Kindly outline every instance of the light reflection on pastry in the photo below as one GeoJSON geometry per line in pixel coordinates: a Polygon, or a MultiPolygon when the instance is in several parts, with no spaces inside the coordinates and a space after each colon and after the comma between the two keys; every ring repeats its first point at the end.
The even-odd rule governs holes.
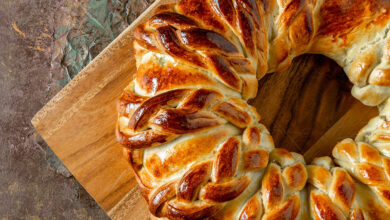
{"type": "Polygon", "coordinates": [[[119,99],[118,106],[117,139],[125,148],[124,152],[134,171],[142,193],[148,204],[150,212],[156,217],[172,219],[335,219],[390,219],[390,149],[389,114],[390,104],[386,104],[390,91],[390,2],[385,0],[263,0],[183,0],[178,3],[161,6],[147,22],[136,28],[134,46],[136,52],[137,72],[119,99]],[[374,119],[360,132],[355,141],[351,139],[342,140],[333,150],[336,166],[329,157],[316,158],[311,165],[306,165],[302,156],[274,146],[272,138],[266,128],[260,123],[260,115],[246,101],[257,96],[258,80],[268,73],[283,70],[289,66],[293,58],[305,53],[320,53],[333,59],[343,67],[353,85],[352,94],[366,105],[381,106],[381,115],[374,119]]]}

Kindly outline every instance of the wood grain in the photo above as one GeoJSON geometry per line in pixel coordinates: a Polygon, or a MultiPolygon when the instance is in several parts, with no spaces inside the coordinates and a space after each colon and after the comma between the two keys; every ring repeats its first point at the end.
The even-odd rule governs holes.
{"type": "Polygon", "coordinates": [[[343,139],[347,138],[354,137],[361,128],[366,125],[369,119],[378,115],[378,108],[368,107],[364,105],[359,102],[355,102],[351,107],[331,128],[327,130],[325,134],[320,137],[317,142],[313,145],[304,153],[304,157],[307,162],[311,162],[315,157],[324,156],[330,156],[333,148],[337,142],[343,139]]]}
{"type": "MultiPolygon", "coordinates": [[[[116,119],[116,101],[124,87],[129,83],[135,70],[135,64],[132,45],[132,32],[135,26],[151,16],[158,5],[172,1],[161,0],[156,2],[144,13],[42,109],[37,113],[32,122],[38,131],[76,178],[91,195],[109,215],[112,219],[143,219],[148,218],[148,210],[136,186],[136,181],[128,165],[122,157],[121,148],[115,139],[114,130],[116,119]]],[[[275,139],[276,146],[282,147],[305,154],[306,159],[311,159],[319,153],[328,154],[330,149],[340,138],[353,136],[368,120],[372,116],[376,114],[375,109],[366,107],[356,101],[350,94],[350,85],[342,70],[333,62],[322,56],[307,55],[296,59],[291,67],[286,71],[269,75],[260,81],[260,86],[257,98],[250,101],[259,111],[262,116],[262,122],[268,126],[275,139]]]]}
{"type": "MultiPolygon", "coordinates": [[[[355,104],[359,102],[349,94],[352,86],[341,67],[328,58],[320,55],[302,55],[294,60],[292,65],[285,71],[268,75],[260,81],[257,98],[249,102],[256,107],[262,117],[262,121],[269,129],[274,139],[276,146],[285,148],[303,154],[355,104]]],[[[371,112],[373,108],[361,105],[361,112],[371,112]]],[[[359,118],[363,123],[367,122],[368,118],[359,118]]],[[[373,114],[364,114],[371,116],[373,114]]]]}

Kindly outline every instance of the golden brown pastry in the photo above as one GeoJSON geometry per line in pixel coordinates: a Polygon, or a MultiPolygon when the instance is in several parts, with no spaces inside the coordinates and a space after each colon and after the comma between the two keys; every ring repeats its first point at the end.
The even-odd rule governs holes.
{"type": "MultiPolygon", "coordinates": [[[[366,185],[360,183],[349,175],[346,168],[335,167],[330,157],[321,157],[313,160],[312,165],[306,166],[309,174],[308,182],[311,184],[308,187],[309,192],[310,208],[312,219],[330,219],[334,220],[349,219],[353,220],[374,219],[389,219],[390,215],[388,206],[384,205],[381,199],[378,198],[376,193],[366,185]]],[[[339,148],[342,145],[347,145],[351,143],[349,139],[338,144],[335,149],[339,148]]],[[[351,164],[350,164],[345,167],[351,167],[351,164]]]]}
{"type": "Polygon", "coordinates": [[[364,142],[368,143],[373,146],[383,155],[390,157],[390,98],[384,104],[380,106],[381,110],[379,116],[372,118],[367,125],[360,130],[355,140],[359,142],[364,142]]]}
{"type": "MultiPolygon", "coordinates": [[[[125,154],[133,168],[142,193],[148,204],[150,212],[157,217],[173,219],[337,219],[368,219],[372,217],[367,204],[378,195],[387,196],[381,182],[371,182],[359,176],[359,170],[350,167],[366,162],[361,156],[337,151],[339,144],[335,149],[336,162],[344,168],[333,168],[329,159],[319,159],[308,167],[311,186],[305,189],[308,174],[302,155],[275,148],[268,130],[259,122],[260,117],[255,109],[245,101],[257,95],[258,81],[267,73],[281,70],[288,67],[294,57],[304,53],[320,53],[332,58],[343,67],[354,86],[351,93],[365,104],[374,106],[384,103],[390,95],[390,22],[390,2],[386,0],[238,0],[182,0],[177,3],[161,6],[147,22],[136,28],[134,45],[137,69],[134,79],[125,89],[118,102],[118,121],[116,131],[118,141],[125,146],[125,154]],[[346,171],[347,170],[364,184],[357,183],[346,171]],[[345,187],[345,191],[336,192],[336,187],[345,187]],[[316,169],[321,171],[325,176],[317,176],[316,169]]],[[[371,149],[379,149],[378,155],[385,162],[383,143],[378,140],[371,149]]],[[[366,132],[362,132],[358,138],[371,138],[372,130],[382,132],[373,124],[366,132]]],[[[377,166],[385,167],[384,162],[372,162],[377,166]]],[[[359,144],[350,148],[359,153],[359,144]]]]}
{"type": "Polygon", "coordinates": [[[390,158],[381,155],[376,148],[366,143],[362,142],[355,143],[352,139],[345,139],[336,145],[333,151],[333,155],[337,164],[350,172],[356,179],[370,187],[380,200],[383,205],[387,207],[387,210],[390,210],[390,158]]]}

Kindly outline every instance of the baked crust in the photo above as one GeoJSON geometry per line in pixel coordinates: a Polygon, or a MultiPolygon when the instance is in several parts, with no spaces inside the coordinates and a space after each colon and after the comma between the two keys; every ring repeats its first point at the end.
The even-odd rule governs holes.
{"type": "Polygon", "coordinates": [[[160,7],[154,16],[145,23],[136,28],[134,45],[137,69],[134,79],[125,89],[118,101],[118,120],[116,130],[117,139],[124,147],[124,153],[132,167],[151,214],[159,218],[178,219],[340,219],[390,219],[390,113],[390,104],[386,104],[390,93],[390,2],[386,0],[265,0],[182,0],[178,3],[160,7]],[[271,135],[260,122],[260,114],[245,101],[256,96],[258,87],[258,80],[268,73],[282,70],[289,66],[293,58],[305,53],[321,53],[333,59],[342,66],[353,84],[352,94],[366,105],[382,106],[381,115],[371,121],[358,135],[355,141],[347,138],[335,146],[333,153],[337,168],[329,157],[315,159],[312,164],[307,166],[302,156],[274,146],[271,135]]]}

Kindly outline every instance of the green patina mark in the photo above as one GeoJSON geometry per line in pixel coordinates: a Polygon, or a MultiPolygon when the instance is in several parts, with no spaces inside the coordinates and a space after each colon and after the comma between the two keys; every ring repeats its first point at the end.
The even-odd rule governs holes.
{"type": "Polygon", "coordinates": [[[68,33],[72,28],[71,26],[63,26],[58,28],[57,27],[56,32],[54,36],[54,39],[57,40],[68,33]]]}
{"type": "Polygon", "coordinates": [[[67,26],[59,27],[56,32],[55,39],[66,41],[63,48],[63,57],[60,64],[65,67],[66,74],[63,79],[60,80],[60,84],[64,85],[79,72],[110,42],[114,39],[117,34],[113,32],[111,19],[112,15],[112,11],[108,10],[108,0],[90,0],[85,15],[86,17],[72,27],[67,26]]]}
{"type": "Polygon", "coordinates": [[[60,85],[64,86],[68,82],[76,75],[113,40],[139,15],[134,13],[134,8],[145,8],[154,0],[90,0],[87,5],[83,6],[79,11],[83,12],[83,15],[76,15],[76,23],[72,26],[64,26],[57,28],[55,36],[56,44],[61,52],[61,56],[52,61],[59,63],[57,66],[61,66],[63,70],[61,72],[63,76],[58,77],[60,85]],[[79,20],[78,16],[82,17],[79,20]]]}
{"type": "Polygon", "coordinates": [[[89,3],[87,14],[88,20],[87,24],[90,25],[94,26],[101,29],[103,31],[108,35],[110,36],[111,40],[115,39],[114,38],[114,34],[113,31],[111,27],[112,23],[110,17],[112,17],[112,12],[107,9],[107,0],[99,0],[101,1],[95,0],[91,0],[89,3]]]}

